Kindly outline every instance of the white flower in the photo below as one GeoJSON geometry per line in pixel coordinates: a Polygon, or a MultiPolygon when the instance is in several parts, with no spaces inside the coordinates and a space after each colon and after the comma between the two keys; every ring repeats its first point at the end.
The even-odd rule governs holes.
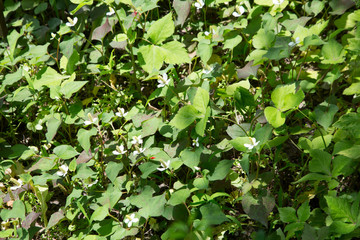
{"type": "Polygon", "coordinates": [[[158,83],[157,87],[160,88],[166,86],[168,86],[170,81],[170,79],[168,79],[168,77],[166,73],[165,72],[162,76],[162,78],[161,76],[158,80],[159,85],[158,83]]]}
{"type": "Polygon", "coordinates": [[[201,169],[200,167],[194,166],[194,169],[198,171],[202,170],[201,169]]]}
{"type": "Polygon", "coordinates": [[[69,18],[67,18],[69,22],[66,23],[67,26],[71,27],[75,26],[78,20],[78,18],[76,17],[73,19],[72,19],[68,17],[69,18]]]}
{"type": "Polygon", "coordinates": [[[283,0],[273,0],[273,4],[276,5],[280,5],[285,1],[283,0]]]}
{"type": "Polygon", "coordinates": [[[260,143],[260,141],[256,141],[256,139],[254,138],[250,138],[250,139],[252,143],[253,144],[244,144],[244,146],[250,150],[251,150],[255,147],[260,143]]]}
{"type": "Polygon", "coordinates": [[[88,187],[90,187],[94,185],[98,182],[97,178],[95,181],[88,184],[88,187]]]}
{"type": "Polygon", "coordinates": [[[68,167],[66,164],[64,164],[59,167],[59,171],[56,172],[57,175],[63,177],[67,174],[69,168],[68,167]]]}
{"type": "Polygon", "coordinates": [[[202,73],[207,74],[208,74],[213,71],[214,68],[212,67],[209,68],[211,69],[203,69],[202,73]]]}
{"type": "Polygon", "coordinates": [[[161,161],[161,167],[156,169],[159,171],[163,171],[167,169],[169,169],[170,165],[170,160],[169,160],[166,162],[161,161]]]}
{"type": "Polygon", "coordinates": [[[300,41],[299,37],[296,37],[295,42],[293,42],[291,41],[288,45],[291,47],[293,47],[300,43],[300,41]]]}
{"type": "Polygon", "coordinates": [[[16,186],[10,187],[11,191],[12,189],[13,191],[18,189],[22,187],[23,183],[24,182],[20,179],[16,180],[16,186]]]}
{"type": "Polygon", "coordinates": [[[52,40],[56,37],[56,33],[51,33],[51,37],[50,40],[52,40]]]}
{"type": "Polygon", "coordinates": [[[195,6],[198,10],[202,8],[203,8],[203,7],[205,4],[203,0],[197,0],[196,4],[195,2],[195,6]]]}
{"type": "Polygon", "coordinates": [[[89,120],[84,121],[84,125],[87,126],[87,125],[96,124],[98,120],[98,118],[93,118],[91,114],[89,112],[88,114],[88,118],[89,120]]]}
{"type": "Polygon", "coordinates": [[[11,168],[7,168],[4,173],[6,174],[4,175],[10,175],[12,172],[11,168]]]}
{"type": "Polygon", "coordinates": [[[131,143],[134,145],[138,144],[142,144],[143,142],[142,137],[141,139],[141,135],[137,136],[133,136],[132,139],[131,143]]]}
{"type": "Polygon", "coordinates": [[[137,222],[140,220],[137,218],[135,218],[135,214],[133,213],[130,215],[126,215],[126,217],[124,221],[130,229],[131,225],[132,227],[132,224],[137,222]]]}
{"type": "Polygon", "coordinates": [[[236,6],[236,11],[235,11],[231,14],[235,17],[240,17],[244,12],[245,14],[245,8],[242,6],[238,6],[240,7],[236,6]]]}
{"type": "Polygon", "coordinates": [[[112,153],[115,155],[117,155],[124,154],[128,151],[124,150],[124,146],[122,145],[118,146],[116,146],[116,151],[115,149],[112,153]]]}
{"type": "Polygon", "coordinates": [[[215,34],[215,30],[213,29],[212,28],[211,32],[206,31],[203,33],[207,36],[211,35],[210,34],[214,35],[215,34]]]}
{"type": "Polygon", "coordinates": [[[142,153],[147,149],[145,148],[139,148],[139,151],[135,150],[133,153],[134,156],[138,155],[142,153]]]}
{"type": "Polygon", "coordinates": [[[194,146],[199,147],[198,136],[195,140],[191,140],[193,141],[192,146],[194,146]]]}
{"type": "Polygon", "coordinates": [[[113,16],[111,15],[115,14],[115,10],[113,8],[109,7],[109,9],[110,11],[105,14],[108,16],[113,16]]]}
{"type": "Polygon", "coordinates": [[[118,108],[119,112],[116,113],[116,116],[121,117],[125,117],[128,113],[129,112],[125,112],[124,108],[118,108]]]}

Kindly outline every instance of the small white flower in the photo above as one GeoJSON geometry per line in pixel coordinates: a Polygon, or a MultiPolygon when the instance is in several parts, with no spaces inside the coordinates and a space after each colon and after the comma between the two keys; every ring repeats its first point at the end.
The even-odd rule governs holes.
{"type": "Polygon", "coordinates": [[[210,34],[214,35],[215,34],[215,30],[213,29],[212,28],[211,32],[206,31],[203,33],[207,36],[211,35],[210,34]]]}
{"type": "Polygon", "coordinates": [[[116,146],[116,151],[115,149],[112,153],[115,155],[125,154],[127,151],[125,150],[123,145],[119,145],[121,146],[116,146]]]}
{"type": "Polygon", "coordinates": [[[194,146],[199,147],[198,136],[195,140],[191,140],[193,141],[192,146],[194,146]]]}
{"type": "Polygon", "coordinates": [[[138,144],[142,144],[143,142],[142,137],[141,139],[141,135],[137,136],[133,136],[132,139],[131,143],[134,145],[138,144]]]}
{"type": "Polygon", "coordinates": [[[195,6],[198,10],[202,8],[203,8],[203,7],[205,4],[203,0],[197,0],[196,4],[195,2],[195,6]]]}
{"type": "Polygon", "coordinates": [[[133,153],[134,156],[138,155],[142,153],[147,149],[145,148],[139,148],[139,152],[138,150],[135,150],[133,153]]]}
{"type": "Polygon", "coordinates": [[[235,17],[240,17],[244,12],[245,14],[245,8],[242,6],[238,6],[240,7],[236,6],[236,11],[235,11],[231,14],[235,17]]]}
{"type": "Polygon", "coordinates": [[[130,229],[131,225],[132,227],[132,224],[137,222],[140,220],[137,218],[135,218],[135,214],[133,213],[130,215],[126,215],[126,217],[124,221],[130,229]]]}
{"type": "Polygon", "coordinates": [[[273,4],[276,5],[280,5],[285,1],[283,0],[273,0],[273,4]]]}
{"type": "Polygon", "coordinates": [[[15,184],[17,185],[9,188],[14,191],[15,190],[16,190],[22,187],[23,183],[24,182],[20,179],[16,180],[17,183],[15,184]]]}
{"type": "Polygon", "coordinates": [[[203,69],[202,73],[207,74],[208,74],[213,71],[214,68],[212,67],[209,68],[211,69],[203,69]]]}
{"type": "Polygon", "coordinates": [[[56,33],[51,33],[51,37],[50,40],[51,40],[55,39],[56,35],[56,33]]]}
{"type": "Polygon", "coordinates": [[[254,138],[250,138],[250,139],[252,143],[253,144],[244,144],[244,146],[250,150],[251,150],[255,147],[260,143],[260,141],[256,141],[256,139],[254,138]]]}
{"type": "Polygon", "coordinates": [[[121,117],[125,117],[128,113],[129,112],[125,112],[124,108],[118,108],[119,112],[116,113],[116,116],[121,117]]]}
{"type": "Polygon", "coordinates": [[[291,41],[288,45],[291,47],[293,47],[300,43],[300,41],[299,37],[296,37],[295,42],[293,42],[291,41]]]}
{"type": "Polygon", "coordinates": [[[200,167],[194,166],[194,169],[198,171],[202,170],[201,169],[200,167]]]}
{"type": "Polygon", "coordinates": [[[98,182],[97,178],[96,180],[88,184],[88,187],[90,187],[94,185],[98,182]]]}
{"type": "Polygon", "coordinates": [[[87,126],[87,125],[96,124],[98,120],[98,118],[93,118],[91,114],[89,112],[88,114],[88,118],[89,120],[84,121],[84,125],[87,126]]]}
{"type": "Polygon", "coordinates": [[[166,73],[165,72],[162,76],[162,78],[161,76],[158,80],[159,85],[158,83],[157,87],[160,88],[166,86],[168,86],[170,81],[170,79],[168,79],[168,77],[166,73]]]}
{"type": "Polygon", "coordinates": [[[62,177],[66,176],[67,173],[69,168],[68,167],[66,164],[64,164],[59,167],[59,171],[56,172],[57,175],[62,177]]]}
{"type": "Polygon", "coordinates": [[[161,161],[161,167],[156,169],[159,171],[163,171],[167,169],[169,169],[170,165],[170,160],[169,160],[166,162],[161,161]]]}
{"type": "Polygon", "coordinates": [[[67,26],[71,27],[75,26],[78,20],[78,18],[76,17],[73,19],[72,19],[68,17],[69,18],[67,18],[69,22],[66,23],[67,26]]]}
{"type": "Polygon", "coordinates": [[[109,7],[109,9],[110,11],[105,14],[108,16],[113,16],[111,15],[115,14],[115,10],[113,8],[109,7]]]}

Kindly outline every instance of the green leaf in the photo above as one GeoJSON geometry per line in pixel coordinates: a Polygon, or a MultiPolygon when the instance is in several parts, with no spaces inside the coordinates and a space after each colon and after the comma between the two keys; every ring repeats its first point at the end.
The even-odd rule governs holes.
{"type": "Polygon", "coordinates": [[[72,177],[72,180],[75,180],[77,178],[83,179],[92,178],[96,176],[98,174],[91,169],[91,168],[86,165],[86,163],[82,163],[78,165],[78,168],[76,173],[77,174],[72,177]]]}
{"type": "Polygon", "coordinates": [[[141,136],[144,137],[146,137],[155,134],[155,133],[158,129],[158,128],[162,122],[162,119],[157,117],[154,117],[150,119],[142,122],[142,127],[141,136]]]}
{"type": "Polygon", "coordinates": [[[328,176],[322,174],[314,173],[310,173],[306,175],[297,181],[293,183],[296,183],[294,184],[303,182],[308,181],[323,181],[321,180],[330,181],[332,177],[328,176]]]}
{"type": "Polygon", "coordinates": [[[13,203],[12,209],[11,210],[7,209],[2,209],[0,213],[0,216],[3,222],[10,218],[20,218],[24,220],[25,218],[25,207],[24,203],[20,200],[15,200],[13,203]]]}
{"type": "Polygon", "coordinates": [[[34,87],[36,90],[40,90],[42,87],[43,86],[51,87],[56,86],[60,86],[62,80],[68,78],[69,76],[59,74],[57,71],[50,67],[45,67],[36,74],[36,78],[34,82],[34,87]]]}
{"type": "Polygon", "coordinates": [[[193,182],[194,187],[198,188],[199,189],[207,189],[209,186],[209,180],[204,177],[200,177],[202,178],[196,178],[193,182]]]}
{"type": "Polygon", "coordinates": [[[166,63],[173,64],[177,64],[190,63],[190,59],[188,54],[185,48],[184,49],[184,44],[177,41],[171,41],[161,46],[161,50],[164,56],[165,56],[164,60],[166,63]]]}
{"type": "Polygon", "coordinates": [[[194,169],[194,167],[198,166],[198,165],[200,161],[200,156],[203,149],[204,148],[198,147],[195,151],[191,151],[191,150],[187,148],[180,153],[180,158],[186,166],[190,167],[190,168],[194,169]]]}
{"type": "Polygon", "coordinates": [[[161,43],[169,37],[173,35],[175,28],[174,22],[173,22],[171,13],[167,14],[167,15],[153,23],[151,25],[148,31],[147,32],[147,36],[151,39],[154,44],[158,44],[161,43]]]}
{"type": "Polygon", "coordinates": [[[345,95],[349,95],[360,94],[360,82],[355,82],[357,83],[352,83],[349,87],[344,90],[343,93],[345,95]]]}
{"type": "Polygon", "coordinates": [[[272,93],[271,98],[277,108],[281,111],[286,111],[290,109],[298,106],[304,98],[305,96],[302,90],[299,90],[299,91],[295,93],[295,83],[291,84],[285,85],[278,85],[272,93]]]}
{"type": "Polygon", "coordinates": [[[230,143],[236,150],[241,151],[245,151],[243,152],[247,151],[247,148],[243,145],[246,144],[252,144],[252,143],[249,137],[238,137],[230,141],[230,143]]]}
{"type": "Polygon", "coordinates": [[[229,173],[234,161],[230,160],[222,160],[215,166],[214,171],[210,172],[207,176],[210,181],[223,180],[228,174],[229,173]]]}
{"type": "Polygon", "coordinates": [[[330,39],[328,43],[324,44],[322,48],[321,53],[324,59],[324,60],[321,61],[321,63],[326,64],[334,64],[343,63],[345,56],[346,53],[342,45],[335,40],[336,39],[330,39]]]}
{"type": "Polygon", "coordinates": [[[79,154],[72,146],[68,145],[62,145],[55,147],[53,151],[58,157],[65,160],[70,159],[78,155],[79,154]]]}
{"type": "Polygon", "coordinates": [[[190,196],[191,192],[190,190],[186,188],[187,189],[182,189],[178,190],[172,194],[168,202],[169,205],[175,206],[186,202],[186,199],[190,196]]]}
{"type": "Polygon", "coordinates": [[[56,113],[46,122],[47,127],[46,140],[49,142],[53,141],[52,140],[55,136],[62,122],[62,120],[60,114],[56,113]]]}
{"type": "Polygon", "coordinates": [[[297,213],[299,220],[299,221],[304,222],[308,220],[310,216],[310,206],[308,201],[307,201],[303,203],[302,204],[299,208],[298,207],[297,213]]]}
{"type": "Polygon", "coordinates": [[[200,116],[198,110],[193,106],[190,105],[182,107],[172,120],[170,121],[170,125],[171,125],[181,130],[184,129],[190,125],[195,121],[195,119],[199,118],[200,116]]]}
{"type": "Polygon", "coordinates": [[[348,131],[349,131],[349,133],[358,138],[360,137],[360,127],[359,129],[360,123],[360,113],[351,112],[341,116],[339,120],[333,124],[334,127],[348,131]]]}
{"type": "Polygon", "coordinates": [[[339,109],[336,105],[327,103],[328,102],[323,102],[315,108],[315,118],[318,123],[325,128],[325,130],[333,123],[333,119],[336,113],[339,109]]]}
{"type": "Polygon", "coordinates": [[[202,215],[202,221],[210,225],[215,225],[220,224],[224,222],[229,221],[218,205],[214,203],[210,202],[200,207],[200,211],[202,215]]]}
{"type": "Polygon", "coordinates": [[[10,56],[11,61],[13,61],[14,55],[14,54],[16,47],[18,39],[23,35],[21,34],[19,34],[16,30],[12,30],[14,31],[11,31],[11,33],[7,35],[7,39],[9,44],[10,56]]]}
{"type": "Polygon", "coordinates": [[[91,216],[90,221],[90,223],[94,221],[101,221],[105,219],[107,217],[108,213],[108,207],[106,204],[105,206],[101,206],[95,209],[95,210],[91,216]]]}
{"type": "Polygon", "coordinates": [[[257,49],[267,49],[271,47],[273,42],[275,39],[275,35],[273,31],[265,31],[265,29],[260,29],[257,33],[253,38],[253,46],[257,49]]]}
{"type": "Polygon", "coordinates": [[[70,99],[72,95],[73,94],[79,91],[88,81],[74,81],[70,82],[64,82],[61,87],[60,92],[61,93],[63,94],[66,99],[70,99]]]}
{"type": "Polygon", "coordinates": [[[113,184],[115,181],[115,180],[119,173],[123,168],[123,163],[119,162],[121,163],[113,162],[109,162],[105,170],[106,174],[106,175],[110,180],[113,184]]]}
{"type": "Polygon", "coordinates": [[[280,216],[281,221],[285,223],[289,223],[296,222],[297,220],[296,212],[294,208],[288,207],[284,207],[282,208],[278,208],[280,216]]]}
{"type": "Polygon", "coordinates": [[[286,117],[285,119],[285,114],[284,114],[279,110],[273,107],[270,106],[265,108],[264,113],[267,120],[274,128],[277,128],[281,126],[285,123],[286,117]]]}
{"type": "Polygon", "coordinates": [[[309,169],[311,172],[322,173],[326,174],[327,175],[331,175],[331,171],[330,169],[332,156],[328,153],[317,149],[310,151],[310,156],[311,154],[312,158],[309,163],[309,169]]]}
{"type": "Polygon", "coordinates": [[[244,109],[247,107],[251,106],[255,106],[254,96],[252,95],[248,89],[242,87],[238,87],[234,93],[235,105],[240,111],[240,109],[244,109]]]}
{"type": "Polygon", "coordinates": [[[159,164],[151,162],[146,162],[142,164],[139,167],[139,168],[142,173],[141,178],[145,179],[152,173],[158,170],[156,169],[159,168],[159,164]]]}
{"type": "Polygon", "coordinates": [[[206,110],[205,116],[196,124],[195,129],[196,133],[200,136],[204,136],[205,131],[208,120],[209,117],[211,113],[211,109],[209,105],[206,110]]]}
{"type": "Polygon", "coordinates": [[[192,104],[195,108],[197,110],[203,114],[207,113],[206,112],[207,107],[209,102],[209,92],[206,90],[202,88],[197,88],[196,94],[192,102],[194,104],[192,104]]]}
{"type": "Polygon", "coordinates": [[[149,45],[145,46],[141,46],[139,49],[139,53],[138,58],[139,56],[139,62],[141,66],[146,72],[151,73],[154,71],[158,71],[162,66],[165,59],[162,48],[154,45],[149,45]]]}
{"type": "Polygon", "coordinates": [[[197,51],[196,52],[198,56],[200,56],[201,59],[206,65],[212,55],[213,49],[211,44],[207,42],[200,42],[197,47],[197,51]]]}
{"type": "Polygon", "coordinates": [[[164,194],[157,196],[145,199],[144,198],[144,203],[143,207],[139,210],[138,214],[144,217],[144,218],[161,216],[163,214],[166,201],[165,196],[165,192],[164,194]]]}
{"type": "Polygon", "coordinates": [[[237,45],[241,43],[242,39],[238,31],[230,31],[224,35],[224,44],[223,48],[226,49],[230,49],[230,50],[234,49],[237,45]]]}
{"type": "Polygon", "coordinates": [[[359,9],[352,12],[348,12],[342,15],[341,18],[338,19],[334,21],[335,26],[340,29],[345,29],[354,28],[356,24],[356,23],[360,21],[360,9],[359,9]]]}
{"type": "Polygon", "coordinates": [[[345,196],[341,197],[325,196],[326,201],[328,205],[330,214],[332,219],[335,220],[347,219],[347,221],[355,222],[355,220],[357,216],[353,216],[352,217],[351,206],[348,200],[345,196]]]}
{"type": "Polygon", "coordinates": [[[91,147],[90,138],[92,136],[93,136],[97,134],[97,129],[94,127],[89,130],[83,129],[79,129],[78,133],[77,134],[77,138],[81,146],[86,152],[89,151],[90,147],[91,147]]]}

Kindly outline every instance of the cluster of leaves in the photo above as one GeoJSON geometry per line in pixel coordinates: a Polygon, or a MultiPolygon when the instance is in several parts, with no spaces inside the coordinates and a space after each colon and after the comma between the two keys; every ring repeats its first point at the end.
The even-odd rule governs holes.
{"type": "Polygon", "coordinates": [[[311,1],[267,0],[97,0],[50,0],[4,0],[4,13],[9,33],[0,43],[0,198],[1,238],[20,239],[234,239],[351,239],[360,235],[360,186],[358,182],[360,153],[360,10],[357,2],[350,0],[311,1]]]}

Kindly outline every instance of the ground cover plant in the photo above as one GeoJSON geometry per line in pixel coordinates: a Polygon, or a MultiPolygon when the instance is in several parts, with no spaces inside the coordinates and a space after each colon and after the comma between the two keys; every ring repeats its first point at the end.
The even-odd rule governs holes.
{"type": "Polygon", "coordinates": [[[351,0],[309,1],[275,0],[195,0],[49,0],[4,0],[4,14],[8,32],[0,42],[0,209],[1,239],[293,239],[354,239],[360,236],[360,188],[359,179],[360,141],[360,2],[351,0]]]}

